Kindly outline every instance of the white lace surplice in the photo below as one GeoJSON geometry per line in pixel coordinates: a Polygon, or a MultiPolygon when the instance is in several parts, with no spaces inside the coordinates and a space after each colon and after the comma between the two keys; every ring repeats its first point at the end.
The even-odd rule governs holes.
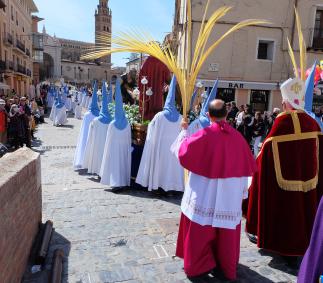
{"type": "Polygon", "coordinates": [[[237,225],[241,222],[242,214],[242,200],[248,198],[248,177],[217,179],[209,179],[190,172],[188,183],[187,183],[182,201],[181,208],[182,212],[192,221],[201,225],[209,225],[214,227],[231,229],[235,229],[237,225]]]}

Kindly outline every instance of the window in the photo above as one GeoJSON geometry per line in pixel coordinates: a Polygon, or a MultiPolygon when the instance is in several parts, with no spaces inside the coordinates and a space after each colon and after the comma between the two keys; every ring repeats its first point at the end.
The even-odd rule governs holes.
{"type": "Polygon", "coordinates": [[[323,10],[317,10],[315,18],[315,25],[313,35],[313,45],[312,47],[316,49],[323,49],[323,10]]]}
{"type": "Polygon", "coordinates": [[[254,111],[258,111],[263,112],[268,110],[269,101],[270,91],[266,90],[251,90],[250,101],[251,106],[254,111]]]}
{"type": "Polygon", "coordinates": [[[268,60],[272,61],[274,57],[274,46],[275,42],[274,41],[266,40],[259,40],[258,43],[257,55],[257,59],[262,60],[268,60]]]}
{"type": "Polygon", "coordinates": [[[222,100],[227,103],[228,102],[235,101],[235,89],[233,88],[219,88],[217,92],[217,98],[222,100]]]}

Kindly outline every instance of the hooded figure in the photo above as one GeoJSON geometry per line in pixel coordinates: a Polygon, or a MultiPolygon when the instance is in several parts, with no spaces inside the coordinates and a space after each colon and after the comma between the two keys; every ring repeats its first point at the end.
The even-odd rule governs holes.
{"type": "Polygon", "coordinates": [[[183,169],[180,165],[178,160],[172,153],[170,149],[180,132],[181,126],[181,121],[182,117],[177,110],[175,104],[175,97],[177,80],[174,75],[169,88],[169,92],[165,103],[164,110],[158,113],[150,123],[148,129],[147,136],[142,158],[140,164],[136,182],[144,187],[148,187],[149,191],[161,189],[165,191],[184,191],[184,173],[183,169]]]}
{"type": "Polygon", "coordinates": [[[94,82],[93,93],[93,95],[90,107],[89,106],[89,110],[84,116],[84,117],[81,128],[76,149],[74,161],[74,169],[82,169],[82,166],[84,162],[85,150],[88,138],[88,134],[91,122],[97,117],[98,117],[100,112],[97,101],[97,84],[98,83],[94,82]]]}
{"type": "Polygon", "coordinates": [[[53,89],[52,96],[53,94],[53,102],[49,118],[52,121],[54,121],[54,118],[56,110],[56,105],[58,101],[58,91],[57,89],[53,89]]]}
{"type": "Polygon", "coordinates": [[[206,128],[206,127],[210,126],[210,120],[207,114],[210,102],[216,98],[218,85],[218,81],[217,79],[208,97],[203,104],[202,107],[199,117],[194,121],[191,123],[188,129],[189,135],[191,135],[202,129],[206,128]]]}
{"type": "Polygon", "coordinates": [[[56,126],[63,125],[67,123],[67,117],[65,104],[62,102],[61,97],[59,91],[57,94],[57,98],[53,108],[53,115],[52,117],[53,121],[53,125],[56,126]]]}
{"type": "Polygon", "coordinates": [[[124,112],[119,78],[116,83],[115,96],[115,116],[113,121],[109,125],[105,143],[102,163],[100,171],[101,184],[107,185],[113,188],[125,187],[130,185],[131,171],[131,129],[124,112]]]}
{"type": "Polygon", "coordinates": [[[69,89],[67,85],[65,85],[64,90],[64,96],[63,96],[65,100],[65,103],[64,101],[67,111],[71,111],[72,109],[72,100],[70,95],[69,94],[69,89]]]}
{"type": "Polygon", "coordinates": [[[82,108],[81,103],[82,97],[82,93],[78,92],[76,92],[74,98],[74,114],[76,119],[82,119],[82,108]]]}
{"type": "Polygon", "coordinates": [[[84,162],[82,167],[88,169],[88,173],[95,174],[99,175],[103,156],[108,127],[112,119],[108,110],[108,100],[106,82],[103,82],[102,87],[102,106],[99,117],[95,118],[92,122],[90,126],[88,137],[88,141],[85,148],[85,153],[84,162]]]}
{"type": "Polygon", "coordinates": [[[49,89],[49,91],[47,97],[47,106],[50,108],[52,108],[54,103],[55,94],[55,90],[53,86],[51,85],[49,89]]]}

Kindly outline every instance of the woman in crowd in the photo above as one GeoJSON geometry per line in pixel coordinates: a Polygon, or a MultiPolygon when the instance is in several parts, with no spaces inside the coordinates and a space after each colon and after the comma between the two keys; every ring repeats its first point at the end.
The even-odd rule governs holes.
{"type": "Polygon", "coordinates": [[[263,136],[265,132],[265,126],[264,121],[262,117],[261,112],[257,111],[255,115],[254,123],[253,128],[253,152],[255,157],[257,157],[259,152],[259,145],[263,136]]]}
{"type": "Polygon", "coordinates": [[[18,148],[23,146],[23,141],[25,134],[24,126],[24,122],[19,112],[19,107],[15,104],[14,103],[11,107],[8,122],[9,120],[8,127],[9,143],[11,147],[15,147],[15,149],[19,149],[18,148]]]}

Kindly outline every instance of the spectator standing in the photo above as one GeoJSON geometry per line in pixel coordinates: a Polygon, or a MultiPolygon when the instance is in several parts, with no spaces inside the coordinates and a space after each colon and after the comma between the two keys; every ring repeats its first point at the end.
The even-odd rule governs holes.
{"type": "Polygon", "coordinates": [[[272,127],[275,121],[275,120],[281,111],[279,108],[275,108],[273,109],[273,113],[268,119],[268,124],[266,133],[266,137],[270,132],[272,127]]]}
{"type": "Polygon", "coordinates": [[[261,115],[261,112],[256,112],[255,114],[255,118],[253,128],[253,141],[254,139],[253,148],[253,152],[255,157],[257,157],[259,152],[259,145],[263,136],[265,132],[265,126],[264,121],[261,115]]]}
{"type": "Polygon", "coordinates": [[[6,104],[4,100],[2,99],[0,99],[0,145],[2,142],[2,144],[6,143],[7,122],[7,116],[5,108],[5,104],[6,104]]]}
{"type": "Polygon", "coordinates": [[[241,105],[239,108],[239,110],[237,114],[236,115],[235,122],[236,120],[236,128],[242,135],[243,133],[243,125],[244,109],[244,105],[241,105]]]}
{"type": "Polygon", "coordinates": [[[20,118],[19,109],[18,105],[14,104],[11,107],[9,115],[8,134],[10,138],[9,139],[9,143],[11,147],[15,146],[15,149],[19,149],[18,148],[23,146],[24,128],[22,119],[20,118]]]}
{"type": "Polygon", "coordinates": [[[27,99],[24,97],[23,96],[20,100],[19,110],[21,119],[24,127],[24,142],[26,145],[26,146],[30,148],[31,146],[31,110],[27,103],[27,99]]]}
{"type": "Polygon", "coordinates": [[[251,144],[253,133],[254,118],[252,112],[250,105],[246,104],[244,107],[243,127],[243,134],[245,138],[249,145],[251,144]]]}
{"type": "Polygon", "coordinates": [[[135,103],[135,96],[133,95],[133,91],[136,86],[137,86],[136,81],[136,70],[134,69],[133,68],[130,72],[121,76],[122,81],[121,84],[121,89],[123,101],[123,103],[132,105],[133,104],[135,103]]]}

